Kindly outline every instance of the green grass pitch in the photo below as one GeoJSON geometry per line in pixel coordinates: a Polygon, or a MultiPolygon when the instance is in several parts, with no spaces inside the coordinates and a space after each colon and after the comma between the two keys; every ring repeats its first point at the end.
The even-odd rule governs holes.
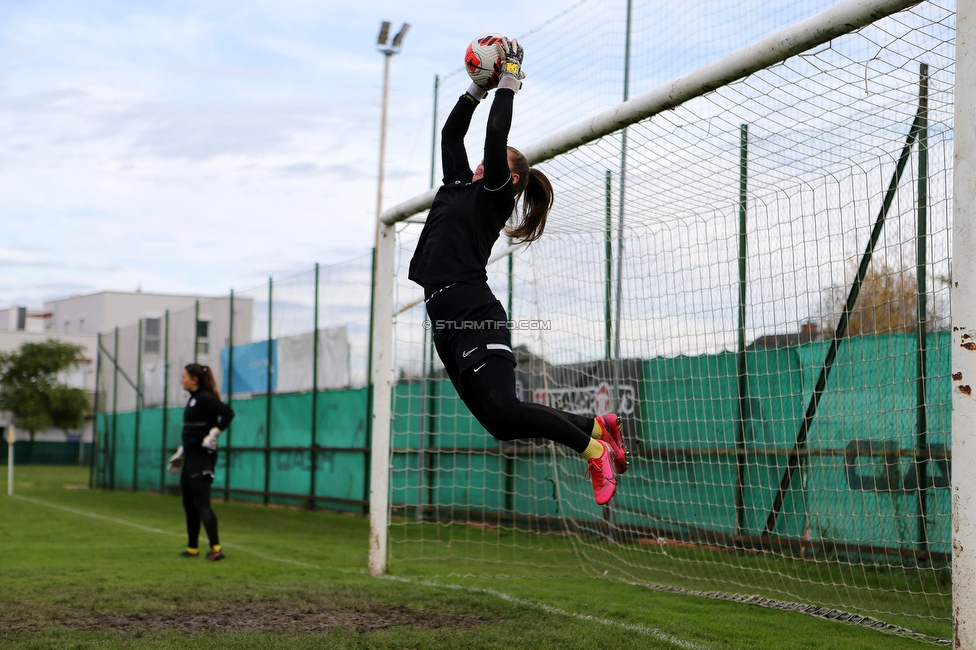
{"type": "Polygon", "coordinates": [[[805,648],[892,649],[931,647],[914,640],[798,614],[651,590],[578,575],[560,577],[523,575],[516,578],[471,578],[452,575],[450,566],[393,565],[391,578],[379,579],[366,575],[368,521],[364,517],[215,502],[227,559],[219,563],[177,557],[185,543],[180,499],[169,496],[76,489],[88,481],[85,468],[24,466],[17,468],[16,497],[0,496],[0,647],[7,649],[62,648],[532,648],[682,648],[686,650],[740,648],[780,650],[805,648]]]}

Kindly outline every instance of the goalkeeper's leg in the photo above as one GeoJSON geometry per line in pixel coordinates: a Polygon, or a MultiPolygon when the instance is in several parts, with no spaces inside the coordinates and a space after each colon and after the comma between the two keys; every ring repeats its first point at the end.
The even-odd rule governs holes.
{"type": "MultiPolygon", "coordinates": [[[[583,456],[588,462],[596,500],[600,505],[608,502],[615,491],[616,479],[613,469],[613,449],[605,442],[595,438],[572,420],[579,420],[580,416],[562,412],[540,404],[526,404],[519,399],[515,390],[514,366],[508,359],[498,356],[489,356],[462,374],[461,381],[465,382],[463,400],[472,413],[494,438],[505,441],[520,439],[545,438],[566,446],[583,456]]],[[[592,432],[593,419],[588,418],[592,432]]]]}

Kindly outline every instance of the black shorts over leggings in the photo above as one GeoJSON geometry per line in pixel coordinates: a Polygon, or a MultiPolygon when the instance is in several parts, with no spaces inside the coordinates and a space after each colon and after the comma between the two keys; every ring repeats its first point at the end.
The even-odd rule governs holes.
{"type": "Polygon", "coordinates": [[[545,438],[569,447],[578,453],[585,450],[590,441],[593,419],[561,411],[539,404],[525,404],[517,395],[514,369],[517,363],[511,349],[511,336],[507,326],[507,315],[501,305],[488,288],[457,284],[437,293],[427,292],[427,305],[435,346],[449,376],[462,400],[475,417],[494,438],[505,441],[520,439],[545,438]]]}
{"type": "Polygon", "coordinates": [[[459,283],[440,290],[426,291],[428,316],[435,346],[449,376],[463,399],[465,388],[459,380],[463,372],[481,363],[489,356],[499,356],[508,360],[512,366],[517,365],[511,346],[511,334],[507,324],[507,315],[503,307],[487,286],[479,286],[459,283]]]}

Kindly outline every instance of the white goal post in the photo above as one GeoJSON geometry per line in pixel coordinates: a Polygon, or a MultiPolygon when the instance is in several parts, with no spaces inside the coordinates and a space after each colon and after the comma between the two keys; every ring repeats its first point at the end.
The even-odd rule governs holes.
{"type": "MultiPolygon", "coordinates": [[[[976,379],[976,357],[970,341],[976,340],[976,268],[967,263],[954,264],[950,289],[952,309],[952,435],[954,468],[951,485],[953,530],[952,553],[953,647],[959,650],[976,647],[976,519],[973,515],[976,510],[976,397],[969,388],[976,379]]],[[[976,110],[976,0],[959,0],[957,4],[956,87],[954,148],[953,259],[965,261],[976,259],[976,110]]]]}

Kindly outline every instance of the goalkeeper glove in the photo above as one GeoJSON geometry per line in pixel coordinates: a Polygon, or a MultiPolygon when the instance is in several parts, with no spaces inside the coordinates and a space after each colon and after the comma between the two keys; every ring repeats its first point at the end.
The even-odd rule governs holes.
{"type": "Polygon", "coordinates": [[[497,88],[509,88],[516,92],[521,88],[521,82],[526,76],[521,68],[524,55],[524,49],[515,38],[504,38],[496,46],[502,59],[501,68],[502,75],[497,88]]]}
{"type": "Polygon", "coordinates": [[[208,434],[203,440],[201,444],[202,447],[209,450],[216,451],[217,447],[217,441],[222,432],[219,428],[213,427],[208,434]]]}
{"type": "Polygon", "coordinates": [[[182,469],[184,460],[183,453],[183,447],[182,445],[178,447],[176,452],[168,461],[167,469],[170,473],[175,475],[179,474],[182,469]]]}

